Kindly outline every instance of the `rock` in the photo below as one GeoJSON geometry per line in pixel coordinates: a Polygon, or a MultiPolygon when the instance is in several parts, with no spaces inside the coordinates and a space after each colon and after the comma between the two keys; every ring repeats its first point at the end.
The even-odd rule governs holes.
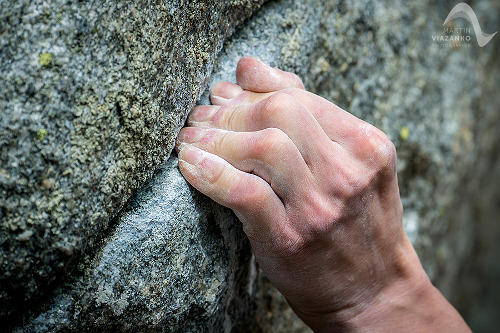
{"type": "Polygon", "coordinates": [[[0,133],[0,257],[0,321],[27,304],[51,294],[52,286],[72,261],[93,248],[109,227],[111,220],[130,196],[168,156],[173,146],[175,136],[184,121],[186,114],[204,89],[206,80],[224,40],[236,26],[261,6],[263,0],[131,2],[109,1],[37,1],[6,1],[0,8],[0,133]]]}
{"type": "MultiPolygon", "coordinates": [[[[254,318],[259,310],[258,302],[264,303],[268,297],[280,300],[278,295],[269,292],[269,284],[259,279],[260,275],[241,226],[230,211],[212,202],[189,186],[177,169],[177,157],[173,156],[158,169],[154,176],[129,203],[116,229],[103,248],[79,280],[68,287],[59,290],[50,307],[19,331],[32,332],[76,331],[80,332],[113,331],[135,332],[140,331],[191,332],[214,332],[235,329],[257,331],[263,328],[256,323],[254,318]]],[[[286,308],[282,313],[291,316],[291,310],[286,308]]],[[[285,307],[282,299],[278,306],[285,307]]]]}
{"type": "MultiPolygon", "coordinates": [[[[416,2],[358,0],[354,1],[282,0],[267,3],[229,39],[217,59],[211,81],[233,80],[237,60],[244,55],[255,55],[272,64],[299,73],[307,87],[384,130],[394,142],[398,151],[398,168],[401,193],[405,209],[404,224],[433,282],[451,299],[460,299],[465,287],[476,287],[482,280],[464,281],[459,274],[464,271],[474,274],[470,261],[474,256],[478,238],[488,230],[491,217],[472,224],[470,218],[491,214],[497,206],[494,199],[498,193],[498,172],[485,175],[497,159],[496,141],[499,137],[496,88],[498,84],[498,40],[479,50],[473,35],[470,47],[442,48],[433,45],[432,36],[442,34],[442,24],[453,4],[436,4],[428,0],[416,2]],[[480,205],[481,193],[487,193],[488,202],[480,205]]],[[[42,306],[27,313],[15,332],[119,331],[211,332],[215,331],[296,332],[308,331],[287,307],[283,298],[269,284],[256,264],[238,221],[230,212],[207,199],[188,186],[176,168],[176,159],[174,154],[135,195],[107,231],[97,251],[90,251],[77,262],[79,270],[73,271],[42,306]]],[[[494,32],[499,25],[499,4],[474,6],[485,32],[494,32]]],[[[201,80],[179,88],[179,94],[195,89],[202,92],[204,85],[201,80]]],[[[491,235],[481,253],[489,251],[495,244],[491,235]]],[[[52,131],[38,131],[36,136],[46,141],[52,131]]],[[[55,55],[50,62],[47,58],[36,60],[54,67],[55,55]]],[[[182,120],[189,108],[185,107],[178,116],[182,120]]],[[[173,139],[178,131],[176,126],[169,134],[173,139]]],[[[454,23],[460,27],[468,24],[458,20],[454,23]]],[[[143,103],[152,103],[150,96],[143,99],[143,103]]],[[[200,101],[208,102],[206,91],[200,101]]],[[[468,293],[468,300],[479,296],[468,293]]],[[[55,174],[46,179],[57,179],[55,174]]]]}

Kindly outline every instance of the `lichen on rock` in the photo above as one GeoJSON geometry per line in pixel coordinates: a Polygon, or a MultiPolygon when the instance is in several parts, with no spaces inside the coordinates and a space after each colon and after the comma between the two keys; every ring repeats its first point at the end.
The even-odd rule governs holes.
{"type": "MultiPolygon", "coordinates": [[[[309,332],[289,308],[281,295],[269,283],[259,269],[236,217],[189,187],[177,170],[175,154],[163,163],[190,108],[201,94],[201,103],[209,103],[206,85],[222,79],[233,81],[237,60],[244,55],[254,55],[271,64],[300,74],[307,88],[384,130],[397,146],[399,183],[405,211],[404,225],[434,283],[452,300],[460,297],[466,284],[458,276],[474,251],[474,234],[492,229],[481,222],[467,224],[466,217],[492,208],[478,204],[477,193],[493,193],[498,180],[475,175],[475,165],[481,161],[483,175],[495,145],[495,124],[499,124],[494,87],[498,86],[498,69],[494,56],[498,48],[441,49],[432,47],[431,34],[439,32],[448,7],[428,1],[415,2],[359,0],[355,1],[283,0],[267,3],[226,42],[221,53],[215,56],[233,27],[256,10],[260,1],[196,1],[123,3],[62,4],[63,10],[43,10],[47,3],[33,3],[34,15],[24,18],[49,38],[64,31],[63,45],[43,46],[43,50],[54,55],[52,66],[41,68],[36,57],[23,59],[10,47],[2,48],[2,55],[17,60],[1,69],[9,84],[0,87],[0,104],[8,113],[0,114],[1,140],[0,193],[13,195],[1,200],[2,234],[1,264],[5,272],[2,287],[19,277],[20,285],[44,286],[74,257],[77,264],[55,291],[46,295],[44,304],[25,315],[15,332],[120,331],[212,332],[216,331],[309,332]],[[132,192],[150,176],[145,186],[138,189],[118,216],[111,220],[132,192]],[[464,185],[475,178],[483,179],[480,189],[464,185]],[[22,102],[32,107],[29,116],[20,112],[22,102]],[[25,270],[38,269],[34,278],[25,277],[25,270]],[[36,138],[42,127],[48,133],[42,141],[36,138]],[[473,193],[463,198],[464,188],[473,193]],[[88,18],[76,15],[84,10],[88,18]],[[34,263],[40,257],[46,264],[34,263]],[[99,243],[99,232],[106,231],[99,243]]],[[[22,19],[2,9],[1,29],[12,29],[0,36],[0,46],[6,46],[8,36],[17,36],[11,25],[22,19]]],[[[489,24],[500,23],[495,5],[478,7],[478,15],[487,11],[489,24]]],[[[3,289],[0,297],[7,302],[21,290],[3,289]]],[[[23,297],[34,298],[34,289],[25,288],[23,297]]],[[[4,315],[16,309],[4,307],[4,315]]],[[[32,47],[21,43],[21,50],[32,47]]]]}
{"type": "Polygon", "coordinates": [[[0,320],[14,314],[25,305],[51,294],[53,284],[75,258],[92,249],[106,231],[112,219],[130,196],[169,155],[177,132],[201,91],[222,43],[235,27],[260,7],[264,0],[232,1],[145,1],[126,2],[101,0],[87,2],[61,1],[36,1],[4,2],[0,9],[0,110],[0,219],[0,267],[0,320]],[[30,238],[20,237],[26,232],[32,233],[30,238]]]}

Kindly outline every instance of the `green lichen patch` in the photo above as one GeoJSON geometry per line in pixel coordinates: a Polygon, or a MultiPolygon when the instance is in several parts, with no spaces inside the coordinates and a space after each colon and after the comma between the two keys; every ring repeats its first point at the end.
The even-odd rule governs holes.
{"type": "Polygon", "coordinates": [[[408,140],[408,139],[410,135],[410,130],[407,126],[403,126],[400,130],[399,134],[401,139],[404,141],[408,140]]]}
{"type": "Polygon", "coordinates": [[[42,129],[39,129],[37,133],[35,134],[37,139],[41,141],[42,141],[46,138],[48,134],[47,130],[44,129],[44,128],[40,128],[42,129]]]}
{"type": "Polygon", "coordinates": [[[52,66],[53,60],[53,55],[50,53],[41,53],[39,57],[39,63],[42,67],[46,67],[47,68],[52,66]]]}

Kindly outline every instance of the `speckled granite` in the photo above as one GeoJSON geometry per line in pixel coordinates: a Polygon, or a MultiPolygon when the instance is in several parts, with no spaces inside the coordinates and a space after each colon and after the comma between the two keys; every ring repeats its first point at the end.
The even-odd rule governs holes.
{"type": "MultiPolygon", "coordinates": [[[[454,3],[424,1],[416,2],[359,0],[355,1],[284,0],[269,2],[230,38],[217,58],[211,81],[234,80],[235,65],[242,55],[255,55],[276,66],[297,72],[303,79],[307,88],[335,102],[351,112],[383,129],[395,143],[398,150],[400,188],[405,209],[405,227],[417,249],[431,278],[449,298],[461,301],[461,310],[467,312],[467,302],[459,298],[466,290],[473,290],[482,280],[466,279],[459,275],[466,270],[471,277],[478,265],[469,265],[481,235],[487,232],[491,218],[470,223],[470,219],[491,212],[499,179],[487,179],[488,166],[495,161],[497,133],[494,128],[500,123],[495,90],[498,85],[498,39],[480,50],[473,41],[469,48],[440,48],[432,45],[432,34],[442,34],[442,23],[454,3]],[[480,205],[482,193],[488,193],[488,204],[480,205]]],[[[136,194],[107,231],[97,251],[88,251],[82,258],[77,251],[71,255],[78,263],[43,305],[26,312],[17,332],[119,331],[214,332],[300,332],[309,331],[295,317],[279,294],[271,287],[256,265],[238,222],[231,213],[198,194],[185,183],[176,167],[175,155],[171,157],[136,194]]],[[[181,122],[188,110],[189,91],[196,90],[196,97],[203,90],[204,80],[183,82],[171,107],[181,122]]],[[[485,32],[492,32],[500,25],[498,4],[486,1],[474,7],[485,32]]],[[[30,131],[39,145],[50,137],[51,131],[45,127],[30,131]]],[[[49,69],[57,58],[54,51],[37,59],[39,66],[49,69]]],[[[9,233],[23,242],[30,237],[27,229],[9,233]]],[[[153,94],[130,106],[157,102],[153,94]]],[[[481,246],[482,253],[487,252],[494,244],[492,237],[481,246]]],[[[155,84],[146,80],[130,85],[139,92],[142,84],[155,84]]],[[[158,153],[146,147],[141,153],[156,158],[158,153]]],[[[141,131],[147,123],[130,122],[141,131]]],[[[468,302],[479,294],[468,292],[468,302]]],[[[175,127],[168,135],[173,138],[179,128],[175,127]]],[[[457,26],[466,26],[465,21],[456,21],[457,26]]],[[[209,101],[205,92],[201,101],[209,101]]]]}
{"type": "Polygon", "coordinates": [[[28,301],[36,300],[52,289],[50,285],[64,272],[69,262],[94,246],[118,211],[130,196],[168,156],[173,146],[175,136],[205,85],[216,55],[225,39],[235,27],[261,6],[263,0],[213,1],[103,1],[65,1],[7,1],[0,6],[0,217],[2,222],[0,226],[0,318],[10,314],[28,301]]]}

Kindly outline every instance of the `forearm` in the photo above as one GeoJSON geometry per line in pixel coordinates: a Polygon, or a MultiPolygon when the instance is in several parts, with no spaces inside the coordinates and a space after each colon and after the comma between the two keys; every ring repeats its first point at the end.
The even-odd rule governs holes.
{"type": "Polygon", "coordinates": [[[296,311],[301,318],[316,332],[438,332],[442,333],[447,332],[459,333],[464,332],[471,332],[467,325],[460,315],[454,308],[432,284],[423,269],[414,250],[409,241],[407,242],[409,270],[403,276],[381,290],[375,298],[355,308],[344,309],[341,313],[317,315],[308,315],[304,312],[296,311]]]}
{"type": "Polygon", "coordinates": [[[467,325],[458,313],[434,286],[428,280],[427,283],[422,283],[418,288],[414,288],[403,297],[400,296],[406,286],[398,286],[392,290],[385,292],[377,299],[373,305],[350,322],[352,332],[455,332],[471,332],[467,325]]]}

